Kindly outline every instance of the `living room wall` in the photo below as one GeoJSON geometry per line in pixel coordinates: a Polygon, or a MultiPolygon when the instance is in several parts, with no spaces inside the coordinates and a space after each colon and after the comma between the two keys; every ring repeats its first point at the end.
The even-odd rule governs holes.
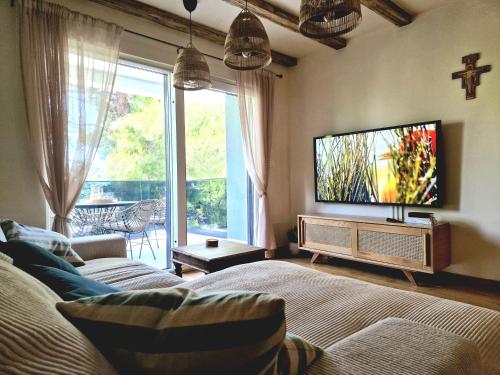
{"type": "Polygon", "coordinates": [[[440,220],[450,221],[452,230],[452,264],[445,271],[500,281],[500,148],[497,141],[500,127],[500,3],[496,0],[458,0],[420,15],[408,26],[400,28],[390,25],[382,29],[353,38],[345,49],[339,51],[325,50],[301,59],[292,74],[290,85],[290,176],[292,213],[334,213],[387,217],[391,216],[391,208],[351,205],[316,203],[314,197],[313,157],[312,137],[321,135],[439,119],[443,121],[445,157],[445,203],[442,209],[432,210],[440,220]],[[459,80],[451,80],[451,73],[463,69],[462,56],[480,51],[479,66],[492,64],[492,72],[482,75],[476,99],[467,101],[459,80]]]}
{"type": "MultiPolygon", "coordinates": [[[[15,8],[10,7],[10,1],[1,1],[0,6],[0,68],[2,89],[0,93],[0,127],[2,134],[0,141],[0,217],[10,217],[25,223],[42,226],[46,225],[46,212],[45,201],[36,179],[36,174],[31,162],[26,136],[26,120],[23,96],[18,47],[15,8]]],[[[283,181],[288,181],[288,157],[287,150],[288,128],[288,69],[273,64],[270,69],[284,74],[284,79],[276,79],[273,140],[270,175],[269,191],[272,219],[279,243],[283,243],[289,223],[290,211],[288,183],[283,189],[283,181]]],[[[74,0],[50,0],[74,10],[118,24],[128,29],[156,38],[182,45],[187,42],[187,35],[166,28],[156,24],[88,1],[74,0]]],[[[125,33],[120,48],[123,56],[169,69],[175,64],[177,49],[139,36],[125,33]]],[[[235,82],[235,73],[218,61],[207,59],[213,77],[230,84],[235,82]]],[[[223,56],[223,47],[194,37],[195,45],[203,52],[218,56],[223,56]]]]}
{"type": "Polygon", "coordinates": [[[26,118],[22,88],[22,80],[20,70],[19,52],[16,41],[16,20],[14,16],[14,8],[10,8],[9,1],[1,1],[0,6],[0,156],[0,218],[15,218],[21,222],[44,227],[46,221],[44,197],[41,189],[38,183],[38,179],[32,163],[28,143],[26,127],[26,118]]]}

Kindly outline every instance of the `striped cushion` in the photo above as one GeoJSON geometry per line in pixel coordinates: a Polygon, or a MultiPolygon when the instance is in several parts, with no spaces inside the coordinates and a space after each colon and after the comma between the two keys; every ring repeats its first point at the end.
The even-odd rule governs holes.
{"type": "Polygon", "coordinates": [[[276,366],[277,355],[282,345],[286,331],[283,299],[266,293],[242,292],[213,293],[202,295],[184,288],[170,288],[145,291],[124,292],[103,296],[85,298],[70,302],[57,303],[58,310],[71,321],[90,338],[115,365],[118,370],[130,373],[163,374],[273,374],[276,366]]]}
{"type": "Polygon", "coordinates": [[[6,262],[10,264],[13,264],[13,259],[7,255],[2,252],[0,252],[0,260],[6,262]]]}
{"type": "Polygon", "coordinates": [[[81,257],[71,248],[70,240],[65,236],[59,233],[40,228],[23,225],[8,219],[2,219],[0,222],[0,227],[3,231],[8,241],[15,240],[21,240],[32,243],[41,247],[44,248],[75,266],[81,266],[85,264],[81,257]]]}
{"type": "Polygon", "coordinates": [[[290,333],[287,333],[281,350],[280,351],[278,361],[278,375],[296,375],[303,374],[312,363],[323,353],[322,349],[312,344],[298,336],[290,333]]]}
{"type": "Polygon", "coordinates": [[[60,314],[55,307],[56,303],[61,300],[54,292],[31,276],[14,266],[0,260],[0,374],[25,375],[116,375],[115,371],[111,365],[86,336],[60,314]]]}

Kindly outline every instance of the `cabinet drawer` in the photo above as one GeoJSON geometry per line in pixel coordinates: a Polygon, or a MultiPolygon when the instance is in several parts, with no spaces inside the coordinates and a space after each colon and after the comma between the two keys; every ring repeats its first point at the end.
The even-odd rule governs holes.
{"type": "Polygon", "coordinates": [[[353,241],[353,233],[355,229],[354,223],[338,221],[310,218],[302,218],[300,224],[300,246],[315,250],[327,251],[337,253],[348,255],[352,255],[353,241]]]}
{"type": "Polygon", "coordinates": [[[364,259],[378,261],[393,264],[422,268],[425,262],[425,248],[426,244],[425,237],[421,229],[417,228],[399,227],[395,226],[391,227],[366,224],[358,224],[357,229],[357,257],[364,259]]]}

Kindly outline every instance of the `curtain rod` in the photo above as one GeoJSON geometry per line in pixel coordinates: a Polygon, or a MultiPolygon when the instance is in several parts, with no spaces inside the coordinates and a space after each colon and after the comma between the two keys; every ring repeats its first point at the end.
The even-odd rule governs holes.
{"type": "MultiPolygon", "coordinates": [[[[185,48],[183,46],[163,40],[156,38],[140,33],[128,29],[124,29],[125,32],[146,38],[151,40],[177,48],[177,50],[185,48]]],[[[202,53],[205,56],[219,61],[223,61],[223,59],[219,57],[210,54],[202,53]]],[[[271,71],[267,69],[262,69],[273,74],[278,78],[283,78],[283,74],[278,73],[271,71]]]]}
{"type": "MultiPolygon", "coordinates": [[[[128,29],[124,29],[126,32],[139,36],[158,42],[164,44],[177,48],[177,50],[185,48],[183,46],[179,45],[163,40],[156,38],[140,33],[128,29]]],[[[264,70],[275,75],[277,78],[281,79],[283,78],[283,74],[274,72],[270,70],[266,69],[262,69],[264,70]]],[[[223,59],[219,57],[212,55],[204,53],[201,53],[205,56],[223,62],[223,59]]],[[[11,7],[15,7],[15,0],[11,0],[11,4],[10,2],[11,7]]]]}

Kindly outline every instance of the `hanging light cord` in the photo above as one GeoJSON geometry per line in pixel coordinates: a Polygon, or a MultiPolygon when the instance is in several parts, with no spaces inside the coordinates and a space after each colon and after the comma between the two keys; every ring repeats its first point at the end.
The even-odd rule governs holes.
{"type": "Polygon", "coordinates": [[[190,40],[190,44],[192,44],[192,12],[190,12],[189,15],[189,22],[190,20],[189,28],[190,40]]]}

